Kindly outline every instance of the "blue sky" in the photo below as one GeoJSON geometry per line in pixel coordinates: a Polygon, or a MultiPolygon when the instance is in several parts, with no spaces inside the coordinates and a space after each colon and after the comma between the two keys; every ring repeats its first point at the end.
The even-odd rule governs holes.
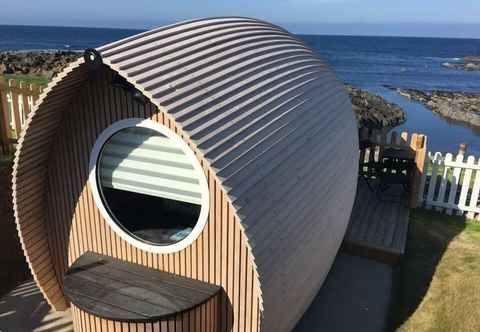
{"type": "Polygon", "coordinates": [[[172,0],[168,1],[148,0],[137,0],[131,1],[117,0],[77,1],[55,0],[20,1],[16,0],[0,0],[1,16],[0,24],[82,26],[137,28],[147,28],[186,19],[209,16],[237,15],[261,18],[281,25],[297,33],[359,34],[370,35],[406,35],[468,37],[480,38],[480,0],[317,0],[244,0],[238,1],[216,0],[172,0]]]}

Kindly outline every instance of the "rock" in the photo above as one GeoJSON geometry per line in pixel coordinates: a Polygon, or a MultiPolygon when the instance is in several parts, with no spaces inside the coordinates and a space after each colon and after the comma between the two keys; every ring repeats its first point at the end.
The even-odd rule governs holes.
{"type": "Polygon", "coordinates": [[[465,70],[480,70],[480,64],[471,63],[467,63],[465,66],[465,70]]]}
{"type": "Polygon", "coordinates": [[[480,71],[480,63],[475,63],[471,62],[465,63],[452,63],[444,62],[446,63],[442,63],[442,66],[449,69],[455,69],[471,71],[480,71]]]}
{"type": "Polygon", "coordinates": [[[388,102],[383,98],[365,91],[358,88],[347,85],[346,88],[349,94],[352,103],[353,109],[360,126],[371,128],[394,127],[406,121],[406,114],[399,106],[388,102]]]}
{"type": "Polygon", "coordinates": [[[3,74],[41,74],[50,77],[58,73],[69,63],[77,59],[81,54],[80,52],[60,51],[39,51],[37,52],[30,51],[26,52],[0,52],[0,69],[3,68],[3,74]]]}
{"type": "Polygon", "coordinates": [[[467,56],[462,59],[466,62],[480,62],[480,56],[467,56]]]}
{"type": "Polygon", "coordinates": [[[448,119],[465,123],[471,126],[480,128],[480,93],[449,92],[445,91],[425,91],[410,89],[401,89],[390,87],[388,87],[396,91],[401,95],[421,103],[434,112],[448,119]]]}

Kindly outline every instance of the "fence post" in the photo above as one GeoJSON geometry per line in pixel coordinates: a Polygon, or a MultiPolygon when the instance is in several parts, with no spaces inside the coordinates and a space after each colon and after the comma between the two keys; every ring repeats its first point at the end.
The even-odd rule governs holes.
{"type": "Polygon", "coordinates": [[[8,154],[11,152],[10,145],[9,121],[8,112],[9,110],[6,96],[8,87],[6,83],[3,79],[0,79],[0,102],[1,100],[0,109],[0,113],[1,121],[0,128],[1,132],[0,134],[0,138],[2,142],[2,149],[4,154],[8,154]]]}
{"type": "Polygon", "coordinates": [[[9,87],[11,88],[12,104],[11,106],[13,111],[13,117],[15,125],[15,138],[18,139],[22,130],[21,125],[20,117],[19,113],[20,113],[18,102],[18,98],[19,94],[18,92],[21,88],[21,83],[18,82],[14,80],[9,80],[9,87]]]}
{"type": "Polygon", "coordinates": [[[423,135],[412,135],[412,139],[411,146],[415,152],[415,165],[414,170],[412,176],[412,181],[409,206],[411,208],[416,208],[419,202],[423,196],[422,179],[424,175],[425,170],[424,170],[426,155],[427,136],[423,135]]]}
{"type": "MultiPolygon", "coordinates": [[[[426,196],[425,188],[427,176],[427,169],[430,163],[431,159],[432,159],[425,147],[425,152],[424,163],[422,169],[422,171],[420,177],[420,183],[418,191],[417,202],[417,207],[423,205],[426,200],[426,196]]],[[[425,139],[426,141],[426,136],[425,139]]],[[[420,164],[420,159],[419,162],[420,164]]]]}
{"type": "Polygon", "coordinates": [[[391,134],[391,139],[390,144],[393,145],[397,145],[398,143],[398,135],[396,131],[393,131],[391,134]]]}
{"type": "MultiPolygon", "coordinates": [[[[460,183],[460,179],[462,171],[462,167],[452,167],[452,177],[450,183],[450,189],[448,195],[448,203],[452,207],[455,203],[457,194],[457,190],[460,183]]],[[[460,144],[458,153],[456,157],[454,158],[455,162],[459,164],[463,164],[467,146],[464,144],[460,144]]],[[[450,207],[446,209],[446,214],[452,215],[455,210],[450,207]]]]}
{"type": "Polygon", "coordinates": [[[31,84],[27,84],[13,80],[6,81],[0,77],[0,154],[8,154],[12,153],[15,142],[21,135],[21,133],[25,124],[26,116],[30,111],[29,102],[29,98],[34,103],[38,100],[39,96],[42,93],[43,87],[31,84]],[[12,98],[12,102],[9,106],[7,95],[10,94],[12,98]],[[16,136],[14,135],[11,126],[11,122],[13,122],[16,136]],[[23,107],[19,107],[21,103],[23,107]],[[19,111],[23,108],[23,112],[19,111]]]}
{"type": "MultiPolygon", "coordinates": [[[[461,191],[458,204],[457,214],[462,216],[464,212],[467,211],[467,218],[473,218],[473,213],[468,210],[470,210],[470,206],[467,206],[467,199],[470,191],[470,187],[472,176],[477,172],[470,168],[475,166],[475,157],[470,155],[467,159],[466,164],[467,168],[465,170],[463,181],[461,184],[461,191]]],[[[478,197],[475,198],[474,193],[472,187],[472,196],[470,202],[470,204],[473,209],[477,207],[476,204],[478,200],[478,197]]]]}
{"type": "Polygon", "coordinates": [[[443,166],[444,160],[444,156],[439,152],[437,152],[431,156],[432,162],[432,170],[426,201],[426,205],[427,209],[433,208],[435,205],[435,191],[437,184],[438,179],[439,177],[440,167],[443,166]]]}

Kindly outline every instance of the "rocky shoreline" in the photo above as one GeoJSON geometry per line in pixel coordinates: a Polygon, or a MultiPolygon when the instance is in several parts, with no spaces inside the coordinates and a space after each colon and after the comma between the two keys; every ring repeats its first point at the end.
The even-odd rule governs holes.
{"type": "Polygon", "coordinates": [[[473,62],[480,62],[480,56],[466,56],[462,59],[465,61],[470,62],[468,61],[473,62]]]}
{"type": "MultiPolygon", "coordinates": [[[[58,51],[41,51],[37,52],[0,52],[0,75],[5,74],[40,75],[46,76],[50,79],[59,72],[70,62],[82,55],[78,52],[58,51]]],[[[406,118],[405,112],[395,104],[389,103],[381,97],[372,94],[357,88],[347,85],[346,87],[350,96],[353,105],[353,109],[359,122],[359,126],[365,126],[370,128],[393,127],[404,122],[406,118]]]]}
{"type": "Polygon", "coordinates": [[[384,98],[381,97],[352,86],[346,84],[346,88],[349,94],[352,103],[353,109],[360,126],[371,128],[394,127],[406,122],[406,114],[401,107],[395,104],[387,102],[384,98]]]}
{"type": "Polygon", "coordinates": [[[26,52],[0,52],[0,75],[9,74],[34,75],[40,75],[45,76],[50,79],[61,71],[69,63],[77,59],[82,54],[78,52],[66,51],[40,51],[36,52],[32,51],[26,52]]]}
{"type": "Polygon", "coordinates": [[[449,69],[454,69],[470,71],[480,71],[480,56],[466,56],[462,58],[462,62],[456,63],[450,63],[448,62],[442,63],[442,66],[449,69]]]}
{"type": "Polygon", "coordinates": [[[466,63],[452,63],[446,62],[441,65],[444,67],[450,69],[454,69],[470,71],[480,71],[480,63],[474,63],[470,62],[466,63]]]}
{"type": "Polygon", "coordinates": [[[434,112],[448,119],[465,123],[474,127],[480,128],[480,93],[449,92],[447,91],[424,91],[412,89],[404,89],[389,87],[390,89],[394,90],[401,95],[410,99],[421,103],[434,112]]]}

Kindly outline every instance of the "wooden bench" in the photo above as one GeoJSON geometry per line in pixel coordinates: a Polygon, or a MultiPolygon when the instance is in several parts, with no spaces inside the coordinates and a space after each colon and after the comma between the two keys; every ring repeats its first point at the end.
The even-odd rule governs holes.
{"type": "Polygon", "coordinates": [[[191,310],[204,303],[219,293],[222,287],[160,271],[90,252],[87,252],[77,259],[66,273],[64,283],[64,293],[76,307],[92,315],[114,321],[129,322],[155,322],[183,312],[191,310]]]}

